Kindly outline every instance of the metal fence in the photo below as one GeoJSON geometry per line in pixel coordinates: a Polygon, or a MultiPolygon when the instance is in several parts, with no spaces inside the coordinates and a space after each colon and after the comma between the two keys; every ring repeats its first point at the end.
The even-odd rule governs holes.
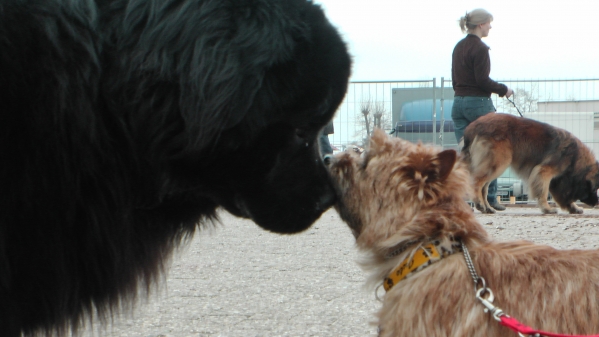
{"type": "MultiPolygon", "coordinates": [[[[453,103],[453,92],[451,80],[442,77],[429,80],[401,81],[351,82],[344,100],[337,112],[334,122],[335,132],[329,138],[334,147],[343,152],[348,145],[365,146],[374,127],[379,127],[395,135],[414,142],[432,143],[445,148],[457,148],[451,116],[451,107],[453,103]]],[[[599,159],[599,79],[575,79],[573,80],[498,80],[514,90],[513,103],[494,94],[492,98],[497,111],[517,115],[519,110],[526,117],[542,121],[569,131],[592,149],[599,159]]],[[[508,171],[502,176],[504,181],[514,182],[517,178],[508,171]]]]}
{"type": "MultiPolygon", "coordinates": [[[[376,122],[373,116],[377,112],[382,113],[381,120],[381,127],[387,130],[392,130],[401,119],[395,110],[402,107],[393,106],[394,91],[415,89],[428,91],[428,98],[434,101],[428,117],[422,121],[432,121],[436,119],[437,123],[444,119],[450,122],[450,118],[442,118],[450,115],[447,102],[453,100],[453,95],[447,95],[447,89],[451,91],[451,79],[406,81],[351,82],[345,98],[337,112],[334,122],[335,134],[330,136],[331,143],[339,145],[361,144],[368,139],[367,130],[363,113],[364,107],[370,111],[369,122],[371,126],[376,122]]],[[[514,90],[513,100],[516,105],[525,116],[532,119],[544,113],[561,113],[560,121],[578,118],[577,113],[599,112],[599,79],[579,79],[575,80],[504,80],[498,81],[507,85],[514,90]]],[[[498,112],[517,114],[516,108],[506,99],[493,94],[492,98],[498,112]]],[[[438,136],[432,139],[432,143],[443,146],[451,146],[451,143],[442,143],[443,139],[438,136]]],[[[444,130],[437,127],[432,131],[440,134],[444,130]]],[[[424,129],[421,133],[416,129],[415,134],[426,134],[424,129]]],[[[585,143],[593,143],[595,140],[587,139],[585,143]]],[[[573,130],[575,135],[580,136],[573,130]]]]}

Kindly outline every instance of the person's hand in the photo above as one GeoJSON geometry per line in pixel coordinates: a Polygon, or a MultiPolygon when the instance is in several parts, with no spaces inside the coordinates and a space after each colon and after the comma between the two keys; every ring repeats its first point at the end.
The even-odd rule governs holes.
{"type": "Polygon", "coordinates": [[[513,90],[510,88],[508,88],[506,93],[505,96],[507,98],[511,98],[509,97],[513,95],[513,90]]]}

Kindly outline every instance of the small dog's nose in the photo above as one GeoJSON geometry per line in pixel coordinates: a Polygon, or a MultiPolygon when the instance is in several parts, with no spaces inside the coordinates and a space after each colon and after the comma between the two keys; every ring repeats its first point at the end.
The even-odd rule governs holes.
{"type": "Polygon", "coordinates": [[[326,166],[329,166],[331,164],[332,158],[333,156],[328,154],[324,156],[323,161],[326,166]]]}

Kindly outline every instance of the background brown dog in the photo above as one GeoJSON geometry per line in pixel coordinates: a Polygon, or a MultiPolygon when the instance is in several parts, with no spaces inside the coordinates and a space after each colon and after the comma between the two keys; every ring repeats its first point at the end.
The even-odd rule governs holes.
{"type": "Polygon", "coordinates": [[[557,213],[556,209],[550,207],[547,201],[549,191],[561,208],[571,213],[583,214],[583,210],[573,203],[578,200],[590,206],[598,205],[597,190],[599,186],[599,166],[592,152],[577,138],[567,131],[538,121],[506,114],[494,113],[481,117],[466,128],[464,136],[463,160],[469,165],[474,181],[474,201],[477,208],[484,213],[495,213],[494,209],[487,203],[487,191],[489,182],[498,177],[510,166],[517,175],[528,182],[532,198],[538,198],[538,204],[543,213],[557,213]]]}
{"type": "MultiPolygon", "coordinates": [[[[599,252],[579,250],[562,251],[524,241],[508,242],[495,242],[488,235],[464,200],[470,192],[469,175],[465,163],[456,160],[456,153],[452,150],[441,151],[436,148],[388,137],[381,131],[376,131],[365,154],[343,153],[331,159],[329,169],[341,199],[336,207],[343,220],[347,222],[356,238],[358,247],[370,257],[362,265],[372,272],[371,283],[380,283],[403,261],[412,257],[421,246],[433,242],[443,249],[451,242],[462,242],[469,248],[477,273],[486,279],[487,284],[494,292],[496,305],[524,324],[543,330],[568,334],[584,334],[599,333],[599,263],[599,252]]],[[[413,272],[392,287],[385,295],[382,308],[378,314],[378,323],[383,337],[398,336],[511,336],[515,334],[495,321],[489,314],[483,312],[483,305],[476,300],[472,279],[461,251],[447,255],[422,270],[413,272]]]]}

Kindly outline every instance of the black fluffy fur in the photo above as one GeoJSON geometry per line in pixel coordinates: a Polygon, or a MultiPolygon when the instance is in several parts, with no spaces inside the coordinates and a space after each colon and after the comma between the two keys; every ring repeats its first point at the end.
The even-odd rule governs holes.
{"type": "Polygon", "coordinates": [[[60,335],[79,328],[83,320],[95,311],[105,318],[155,281],[171,251],[203,222],[214,218],[220,205],[235,215],[250,218],[267,230],[288,234],[304,230],[335,202],[334,192],[315,144],[320,129],[330,120],[346,92],[350,61],[345,44],[317,6],[305,0],[0,0],[0,280],[0,334],[10,337],[39,334],[60,335]]]}

